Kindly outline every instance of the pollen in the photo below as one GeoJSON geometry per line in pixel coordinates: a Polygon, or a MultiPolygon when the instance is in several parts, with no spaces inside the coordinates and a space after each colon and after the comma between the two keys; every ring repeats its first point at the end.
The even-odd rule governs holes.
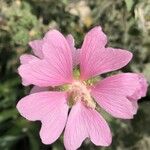
{"type": "Polygon", "coordinates": [[[69,101],[69,106],[70,106],[74,105],[77,101],[81,101],[85,103],[84,104],[88,107],[90,107],[94,109],[96,108],[96,104],[90,94],[90,90],[87,88],[86,83],[84,83],[80,81],[74,81],[73,83],[69,85],[69,89],[68,91],[69,95],[69,99],[68,103],[69,101]]]}

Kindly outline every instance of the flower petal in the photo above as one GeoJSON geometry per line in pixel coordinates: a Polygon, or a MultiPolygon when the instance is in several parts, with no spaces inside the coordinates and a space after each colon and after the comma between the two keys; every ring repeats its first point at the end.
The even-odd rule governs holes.
{"type": "MultiPolygon", "coordinates": [[[[38,59],[36,56],[29,54],[24,54],[20,56],[20,61],[21,65],[26,64],[27,64],[31,61],[38,59]]],[[[30,85],[30,82],[27,82],[29,81],[23,78],[22,79],[22,83],[25,87],[26,86],[30,85]]]]}
{"type": "Polygon", "coordinates": [[[20,72],[19,73],[24,80],[31,84],[42,87],[51,86],[57,86],[62,84],[69,83],[72,81],[72,56],[71,51],[68,44],[66,40],[61,33],[55,30],[52,30],[48,32],[43,39],[43,43],[42,50],[43,48],[44,57],[41,61],[41,59],[37,59],[24,65],[21,65],[18,70],[20,72]]]}
{"type": "Polygon", "coordinates": [[[67,41],[69,45],[71,50],[72,50],[72,54],[73,64],[74,67],[79,64],[80,50],[81,49],[76,49],[75,46],[74,39],[72,35],[70,33],[66,38],[67,41]]]}
{"type": "Polygon", "coordinates": [[[40,58],[43,58],[42,45],[43,47],[43,40],[36,40],[29,42],[29,44],[33,50],[33,53],[40,58]]]}
{"type": "Polygon", "coordinates": [[[129,99],[133,107],[133,114],[135,115],[136,114],[139,107],[138,106],[138,102],[137,101],[133,101],[129,99]]]}
{"type": "Polygon", "coordinates": [[[72,62],[72,55],[71,50],[68,43],[67,42],[65,38],[59,31],[55,30],[50,30],[52,31],[47,32],[44,38],[43,37],[44,42],[43,47],[44,59],[46,59],[49,64],[50,71],[51,70],[52,70],[51,74],[55,74],[57,75],[61,73],[61,75],[65,80],[72,81],[72,71],[73,67],[72,62]]]}
{"type": "Polygon", "coordinates": [[[132,96],[129,96],[128,98],[132,104],[134,109],[134,114],[136,114],[138,109],[138,100],[143,97],[145,97],[147,92],[148,86],[148,84],[146,80],[142,74],[137,74],[139,79],[139,83],[140,85],[138,89],[137,87],[137,89],[132,96]]]}
{"type": "Polygon", "coordinates": [[[140,86],[139,87],[134,93],[131,97],[130,95],[130,99],[133,101],[134,99],[135,101],[141,98],[141,97],[145,97],[147,92],[148,86],[148,84],[146,80],[142,74],[137,74],[138,76],[140,86]]]}
{"type": "Polygon", "coordinates": [[[43,51],[45,58],[49,59],[48,60],[53,62],[54,63],[56,61],[60,61],[64,64],[61,64],[66,67],[64,68],[65,70],[68,66],[68,69],[67,70],[71,72],[72,72],[72,55],[71,50],[67,41],[65,38],[59,31],[55,30],[50,30],[50,31],[46,33],[45,37],[43,39],[44,43],[43,46],[43,50],[45,51],[43,51]]]}
{"type": "MultiPolygon", "coordinates": [[[[61,85],[66,83],[70,83],[72,80],[72,75],[71,77],[70,73],[66,72],[60,68],[59,64],[50,64],[50,62],[44,59],[42,60],[38,59],[34,59],[36,60],[31,61],[27,64],[25,64],[21,65],[18,69],[18,71],[23,80],[27,82],[28,83],[41,87],[56,86],[61,85]]],[[[61,65],[61,62],[60,63],[61,65]]]]}
{"type": "Polygon", "coordinates": [[[61,33],[55,30],[50,30],[52,31],[47,32],[43,40],[36,40],[29,43],[30,45],[34,50],[34,53],[41,59],[36,59],[36,60],[27,64],[28,63],[22,63],[26,65],[21,65],[18,70],[20,75],[22,78],[24,85],[28,85],[33,84],[40,87],[52,86],[56,86],[67,83],[70,83],[72,80],[72,53],[68,43],[61,33]]]}
{"type": "Polygon", "coordinates": [[[68,106],[66,100],[66,93],[60,92],[42,92],[38,93],[32,94],[23,98],[18,102],[17,107],[18,110],[22,116],[29,120],[33,121],[40,120],[42,123],[41,131],[40,132],[40,136],[44,144],[50,144],[57,140],[60,135],[62,132],[66,123],[68,110],[68,106]]]}
{"type": "Polygon", "coordinates": [[[69,45],[71,50],[74,51],[75,47],[74,48],[75,45],[73,36],[70,34],[66,36],[66,39],[69,45]]]}
{"type": "Polygon", "coordinates": [[[92,109],[85,106],[81,103],[79,102],[75,105],[73,106],[69,115],[65,130],[64,135],[64,143],[67,150],[75,150],[79,148],[84,140],[88,137],[90,138],[92,142],[96,145],[106,146],[110,145],[111,141],[111,133],[109,127],[106,122],[99,113],[92,109]]]}
{"type": "Polygon", "coordinates": [[[85,37],[85,39],[81,48],[80,61],[81,79],[83,79],[85,80],[89,78],[100,74],[119,69],[125,66],[130,61],[132,57],[132,53],[131,53],[128,51],[120,49],[109,48],[105,48],[107,41],[106,35],[103,33],[101,27],[94,27],[85,37]]]}
{"type": "Polygon", "coordinates": [[[93,97],[94,97],[98,104],[114,117],[127,119],[132,118],[135,112],[133,105],[130,101],[129,97],[133,95],[141,86],[139,80],[139,76],[138,74],[130,73],[122,73],[124,74],[113,75],[115,76],[108,77],[101,81],[91,89],[91,93],[93,97]]]}
{"type": "Polygon", "coordinates": [[[29,82],[22,78],[22,85],[27,86],[31,85],[30,84],[29,82]]]}
{"type": "Polygon", "coordinates": [[[37,59],[36,58],[34,55],[28,54],[24,54],[20,56],[20,60],[21,64],[26,64],[33,60],[33,59],[37,59]]]}

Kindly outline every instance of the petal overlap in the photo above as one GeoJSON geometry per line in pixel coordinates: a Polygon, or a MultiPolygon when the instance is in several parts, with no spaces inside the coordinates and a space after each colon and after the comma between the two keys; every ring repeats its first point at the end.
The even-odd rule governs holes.
{"type": "Polygon", "coordinates": [[[91,93],[92,95],[100,106],[113,116],[118,118],[131,119],[135,113],[135,109],[134,111],[136,104],[134,103],[133,105],[129,98],[131,96],[138,90],[142,87],[141,86],[139,79],[139,75],[138,74],[130,73],[121,73],[123,74],[114,75],[106,78],[101,81],[97,84],[91,89],[91,93]]]}
{"type": "Polygon", "coordinates": [[[32,49],[34,54],[38,57],[42,59],[43,58],[43,54],[42,49],[44,41],[42,39],[40,40],[36,40],[29,42],[29,44],[32,49]]]}
{"type": "Polygon", "coordinates": [[[34,85],[43,87],[48,86],[56,86],[71,82],[73,78],[72,75],[72,67],[73,69],[72,62],[72,56],[71,51],[68,44],[66,40],[61,33],[55,30],[52,30],[47,33],[43,39],[43,46],[42,46],[44,58],[42,59],[38,58],[28,62],[28,63],[21,65],[18,69],[19,73],[23,80],[29,83],[34,85]]]}
{"type": "Polygon", "coordinates": [[[75,46],[74,39],[72,35],[70,33],[66,38],[67,41],[69,45],[71,50],[72,50],[72,54],[73,64],[74,67],[78,65],[79,64],[80,50],[81,49],[76,49],[75,46]]]}
{"type": "Polygon", "coordinates": [[[123,73],[105,78],[95,83],[96,80],[92,78],[98,75],[119,69],[128,64],[132,57],[132,53],[126,50],[115,48],[107,47],[107,38],[101,27],[97,26],[89,31],[86,35],[81,48],[77,49],[75,47],[74,39],[72,35],[64,36],[57,30],[51,30],[46,33],[43,39],[31,41],[29,44],[33,50],[33,54],[25,54],[20,57],[21,64],[18,71],[22,79],[22,84],[26,86],[33,84],[33,87],[30,92],[30,95],[26,96],[19,101],[17,105],[18,110],[22,116],[31,121],[41,121],[42,125],[41,126],[40,135],[41,139],[44,144],[50,144],[56,141],[64,130],[64,143],[66,150],[75,150],[79,148],[84,140],[88,137],[96,146],[110,146],[112,139],[110,128],[104,118],[96,111],[99,103],[100,107],[116,118],[128,119],[132,119],[137,112],[138,106],[138,100],[142,97],[146,96],[148,85],[146,79],[141,74],[131,73],[123,73]],[[92,79],[87,81],[90,77],[92,79]],[[75,71],[73,70],[77,71],[77,76],[75,71]]]}

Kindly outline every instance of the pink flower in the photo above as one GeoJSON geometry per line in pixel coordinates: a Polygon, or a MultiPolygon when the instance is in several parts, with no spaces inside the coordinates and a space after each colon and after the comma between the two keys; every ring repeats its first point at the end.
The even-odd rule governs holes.
{"type": "Polygon", "coordinates": [[[130,52],[125,50],[106,47],[107,39],[100,26],[94,28],[86,34],[82,47],[78,50],[74,48],[74,41],[72,36],[70,34],[66,39],[62,34],[56,30],[52,30],[47,33],[43,39],[31,42],[30,45],[32,48],[35,56],[26,54],[21,57],[21,65],[18,70],[24,85],[28,85],[32,84],[35,85],[34,89],[31,94],[23,98],[18,102],[17,107],[22,116],[29,120],[33,121],[40,120],[42,123],[40,134],[43,143],[50,144],[57,140],[63,131],[64,129],[64,145],[67,150],[75,150],[80,147],[83,141],[88,138],[96,145],[103,146],[107,146],[111,144],[112,136],[108,125],[104,119],[95,109],[99,106],[116,118],[129,119],[133,118],[133,116],[137,111],[138,104],[137,103],[138,99],[146,95],[147,87],[146,81],[142,75],[133,73],[123,73],[111,76],[101,80],[98,75],[119,69],[128,64],[132,57],[130,52]],[[77,70],[78,64],[80,65],[80,69],[77,70]],[[69,109],[71,110],[68,116],[69,109]]]}
{"type": "MultiPolygon", "coordinates": [[[[43,40],[35,40],[30,42],[29,44],[32,49],[33,49],[33,53],[34,55],[29,54],[25,54],[20,57],[20,60],[21,64],[26,64],[30,62],[30,61],[35,59],[38,58],[43,59],[43,55],[42,48],[44,42],[44,38],[43,40]]],[[[79,63],[79,56],[80,50],[75,48],[74,45],[74,40],[72,36],[72,35],[69,34],[66,38],[66,39],[68,43],[72,53],[73,65],[74,66],[78,65],[79,63]]],[[[34,92],[44,91],[49,89],[50,88],[46,87],[33,86],[33,87],[30,93],[36,93],[34,92]]],[[[30,83],[28,83],[23,77],[22,82],[22,83],[25,87],[26,86],[30,85],[30,83]]]]}

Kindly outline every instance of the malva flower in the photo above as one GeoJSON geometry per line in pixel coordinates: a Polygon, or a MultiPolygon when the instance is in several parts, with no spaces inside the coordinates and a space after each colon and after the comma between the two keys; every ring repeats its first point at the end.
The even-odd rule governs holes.
{"type": "Polygon", "coordinates": [[[21,99],[17,104],[17,108],[21,115],[30,121],[34,121],[38,120],[42,123],[40,132],[40,136],[44,144],[50,144],[57,140],[64,130],[64,145],[67,150],[75,150],[79,148],[84,140],[88,137],[96,146],[109,146],[112,140],[112,136],[108,125],[103,117],[97,110],[97,108],[103,109],[113,116],[113,117],[125,119],[132,119],[138,108],[138,99],[146,95],[147,87],[147,82],[141,74],[131,73],[121,73],[102,79],[99,75],[122,68],[123,67],[128,64],[132,57],[132,53],[128,51],[114,48],[106,47],[107,39],[100,26],[98,26],[89,31],[85,36],[85,38],[81,48],[77,50],[74,46],[74,41],[72,36],[64,37],[58,30],[51,30],[47,32],[43,39],[30,42],[30,46],[32,47],[34,55],[24,54],[26,55],[21,56],[21,65],[18,70],[24,85],[34,85],[31,94],[21,99]]]}

